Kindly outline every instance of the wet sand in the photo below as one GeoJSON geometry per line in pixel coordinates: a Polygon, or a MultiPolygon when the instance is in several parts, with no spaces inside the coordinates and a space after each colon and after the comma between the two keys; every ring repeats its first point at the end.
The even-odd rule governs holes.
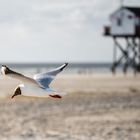
{"type": "Polygon", "coordinates": [[[1,96],[0,103],[0,139],[3,140],[15,139],[22,140],[66,140],[140,140],[140,76],[135,77],[131,74],[126,76],[120,75],[120,74],[114,77],[110,74],[98,74],[94,75],[61,75],[53,82],[51,86],[60,91],[69,93],[61,99],[45,98],[44,99],[36,98],[18,97],[12,100],[10,98],[15,87],[20,82],[11,80],[0,80],[0,92],[1,96]],[[4,95],[7,95],[7,98],[3,98],[4,95]]]}

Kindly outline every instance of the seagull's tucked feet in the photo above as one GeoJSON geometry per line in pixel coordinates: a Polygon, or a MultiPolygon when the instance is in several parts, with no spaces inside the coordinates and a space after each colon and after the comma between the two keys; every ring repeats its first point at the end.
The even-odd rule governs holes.
{"type": "Polygon", "coordinates": [[[59,95],[49,95],[50,97],[55,98],[63,98],[59,95]]]}

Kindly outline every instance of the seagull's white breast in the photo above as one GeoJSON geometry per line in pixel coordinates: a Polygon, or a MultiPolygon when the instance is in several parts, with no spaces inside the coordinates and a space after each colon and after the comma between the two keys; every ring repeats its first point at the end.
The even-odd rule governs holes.
{"type": "Polygon", "coordinates": [[[48,96],[53,93],[52,92],[51,90],[45,90],[41,88],[34,86],[27,86],[22,84],[20,85],[19,86],[21,90],[21,95],[26,96],[41,97],[50,97],[48,96]]]}

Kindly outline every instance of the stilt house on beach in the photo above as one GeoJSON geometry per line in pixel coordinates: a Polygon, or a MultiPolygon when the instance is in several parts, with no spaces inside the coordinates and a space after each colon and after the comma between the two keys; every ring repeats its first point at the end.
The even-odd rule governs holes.
{"type": "Polygon", "coordinates": [[[112,37],[114,42],[113,57],[112,72],[115,72],[117,67],[120,65],[123,67],[123,72],[126,73],[129,66],[130,67],[134,70],[135,74],[136,72],[140,72],[140,7],[132,7],[122,6],[111,14],[110,17],[110,22],[111,22],[110,26],[105,26],[104,29],[104,35],[110,37],[112,37]],[[117,51],[121,51],[120,52],[118,55],[117,51]],[[122,39],[124,40],[122,44],[122,39]],[[125,44],[124,42],[125,40],[125,44]]]}

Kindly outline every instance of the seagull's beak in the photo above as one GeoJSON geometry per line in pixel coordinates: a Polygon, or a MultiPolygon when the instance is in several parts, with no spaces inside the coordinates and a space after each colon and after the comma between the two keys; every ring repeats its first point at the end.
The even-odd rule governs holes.
{"type": "Polygon", "coordinates": [[[13,98],[18,95],[21,95],[21,91],[20,87],[17,87],[15,90],[15,91],[12,97],[10,98],[13,98]]]}

